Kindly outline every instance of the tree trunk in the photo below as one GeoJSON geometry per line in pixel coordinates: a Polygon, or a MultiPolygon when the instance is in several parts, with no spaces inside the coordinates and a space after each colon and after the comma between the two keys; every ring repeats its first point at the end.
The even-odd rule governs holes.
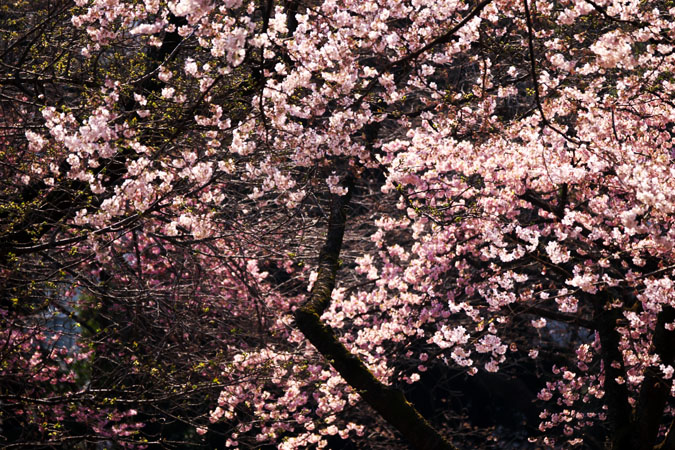
{"type": "Polygon", "coordinates": [[[354,186],[349,185],[349,194],[342,196],[333,196],[327,236],[319,257],[318,277],[315,283],[308,301],[296,311],[295,318],[298,327],[306,337],[346,381],[351,386],[358,391],[362,398],[389,423],[396,428],[413,447],[420,450],[457,450],[430,425],[400,391],[385,385],[376,379],[360,359],[351,353],[339,340],[331,328],[321,322],[320,317],[329,305],[339,265],[339,259],[346,222],[346,208],[354,186]]]}

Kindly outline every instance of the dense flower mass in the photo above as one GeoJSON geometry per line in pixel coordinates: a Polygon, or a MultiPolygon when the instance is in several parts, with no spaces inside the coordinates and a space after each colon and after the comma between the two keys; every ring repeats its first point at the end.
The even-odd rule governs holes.
{"type": "Polygon", "coordinates": [[[568,448],[648,449],[673,447],[673,375],[675,363],[675,50],[675,10],[669,1],[591,0],[326,0],[322,1],[174,0],[41,0],[0,6],[0,236],[0,447],[109,448],[405,448],[404,439],[417,448],[568,448]],[[526,400],[516,437],[471,417],[485,388],[494,402],[519,388],[526,400]]]}

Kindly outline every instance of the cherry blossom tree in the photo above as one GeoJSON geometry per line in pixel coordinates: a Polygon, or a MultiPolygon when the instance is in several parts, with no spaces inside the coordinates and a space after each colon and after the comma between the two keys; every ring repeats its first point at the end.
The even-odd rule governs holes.
{"type": "Polygon", "coordinates": [[[669,2],[565,0],[402,1],[60,0],[3,5],[0,80],[1,179],[0,416],[3,444],[11,448],[165,447],[250,448],[405,448],[436,449],[525,446],[631,449],[674,448],[672,382],[675,342],[673,121],[673,9],[669,2]],[[415,393],[446,389],[450,405],[463,395],[451,390],[467,380],[498,375],[488,384],[497,392],[513,374],[537,389],[537,415],[524,430],[530,442],[514,443],[497,430],[479,429],[456,408],[433,405],[425,410],[415,393]]]}

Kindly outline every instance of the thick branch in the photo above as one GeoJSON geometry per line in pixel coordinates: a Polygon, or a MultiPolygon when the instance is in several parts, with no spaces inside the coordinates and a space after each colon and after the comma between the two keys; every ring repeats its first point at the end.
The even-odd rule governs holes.
{"type": "MultiPolygon", "coordinates": [[[[651,366],[645,371],[645,376],[641,389],[635,417],[635,424],[637,429],[635,447],[646,450],[654,448],[666,404],[671,391],[672,379],[665,379],[659,368],[651,366]]],[[[652,344],[652,351],[659,356],[662,364],[668,365],[672,364],[675,357],[675,331],[670,331],[665,328],[666,323],[672,323],[675,319],[675,308],[666,305],[658,317],[652,344]]]]}
{"type": "Polygon", "coordinates": [[[617,322],[622,316],[621,309],[615,308],[605,309],[613,302],[612,293],[604,291],[595,299],[595,314],[594,319],[601,343],[601,355],[604,367],[604,386],[605,394],[604,398],[608,409],[607,414],[613,433],[611,449],[616,450],[634,450],[631,446],[631,408],[629,402],[629,393],[625,383],[619,383],[619,379],[626,379],[626,374],[623,362],[623,356],[619,348],[620,336],[616,328],[617,322]]]}
{"type": "Polygon", "coordinates": [[[673,420],[670,425],[668,430],[664,438],[661,443],[654,447],[655,450],[675,450],[675,420],[673,420]]]}
{"type": "MultiPolygon", "coordinates": [[[[346,220],[346,208],[350,194],[343,196],[335,196],[332,201],[327,237],[319,257],[319,273],[308,301],[296,311],[295,318],[298,327],[306,337],[352,387],[358,391],[362,398],[388,422],[392,425],[416,448],[422,450],[454,450],[455,448],[434,429],[429,424],[406,398],[401,391],[385,385],[376,379],[360,359],[351,353],[339,340],[331,328],[321,322],[320,317],[329,305],[339,265],[339,255],[341,250],[346,220]]],[[[352,186],[348,186],[351,194],[352,186]]]]}

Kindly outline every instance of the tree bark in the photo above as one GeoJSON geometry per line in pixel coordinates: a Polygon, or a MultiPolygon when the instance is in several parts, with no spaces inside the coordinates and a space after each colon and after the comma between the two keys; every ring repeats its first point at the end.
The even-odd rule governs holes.
{"type": "Polygon", "coordinates": [[[623,355],[619,349],[620,335],[616,329],[617,321],[622,317],[622,309],[610,307],[614,298],[622,298],[619,293],[606,291],[600,294],[595,300],[595,310],[594,319],[601,343],[601,355],[604,367],[604,386],[605,394],[604,398],[608,409],[607,414],[612,433],[610,448],[614,450],[634,450],[631,429],[632,422],[631,418],[632,414],[631,407],[628,400],[629,394],[626,384],[617,381],[621,378],[626,379],[626,373],[623,363],[623,355]]]}
{"type": "MultiPolygon", "coordinates": [[[[634,421],[637,429],[635,446],[634,448],[642,450],[651,450],[657,441],[658,433],[672,385],[672,379],[665,379],[659,367],[650,366],[645,372],[645,377],[641,388],[634,421]]],[[[675,355],[675,331],[670,331],[665,328],[665,324],[675,322],[675,308],[668,306],[664,306],[663,310],[659,313],[652,343],[652,351],[659,356],[662,364],[667,365],[672,365],[675,355]]],[[[669,441],[665,438],[664,443],[669,441]]],[[[671,437],[671,446],[673,445],[671,437]]]]}
{"type": "MultiPolygon", "coordinates": [[[[665,407],[671,390],[672,380],[666,380],[658,367],[647,367],[635,407],[631,407],[628,401],[629,393],[625,383],[618,383],[617,378],[628,378],[623,363],[623,356],[619,348],[620,335],[616,329],[617,321],[623,317],[623,310],[619,308],[604,309],[616,298],[628,302],[629,296],[624,292],[607,291],[601,297],[601,301],[596,302],[595,321],[602,345],[602,356],[605,369],[605,397],[608,409],[607,413],[612,432],[610,447],[613,450],[651,450],[656,448],[673,450],[675,443],[670,431],[660,444],[656,445],[665,407]]],[[[652,343],[652,351],[660,357],[661,363],[667,365],[672,364],[675,357],[675,331],[665,330],[665,324],[675,321],[675,309],[666,305],[658,317],[652,343]]]]}
{"type": "Polygon", "coordinates": [[[297,325],[304,335],[337,371],[351,387],[357,390],[363,399],[389,423],[396,428],[413,447],[420,450],[457,450],[442,435],[429,424],[406,398],[401,391],[385,385],[376,378],[359,358],[352,354],[339,340],[331,328],[321,322],[320,317],[330,304],[331,294],[335,284],[346,221],[346,208],[354,186],[350,185],[348,194],[344,196],[333,196],[326,240],[319,256],[318,276],[307,302],[295,312],[295,317],[297,325]]]}

